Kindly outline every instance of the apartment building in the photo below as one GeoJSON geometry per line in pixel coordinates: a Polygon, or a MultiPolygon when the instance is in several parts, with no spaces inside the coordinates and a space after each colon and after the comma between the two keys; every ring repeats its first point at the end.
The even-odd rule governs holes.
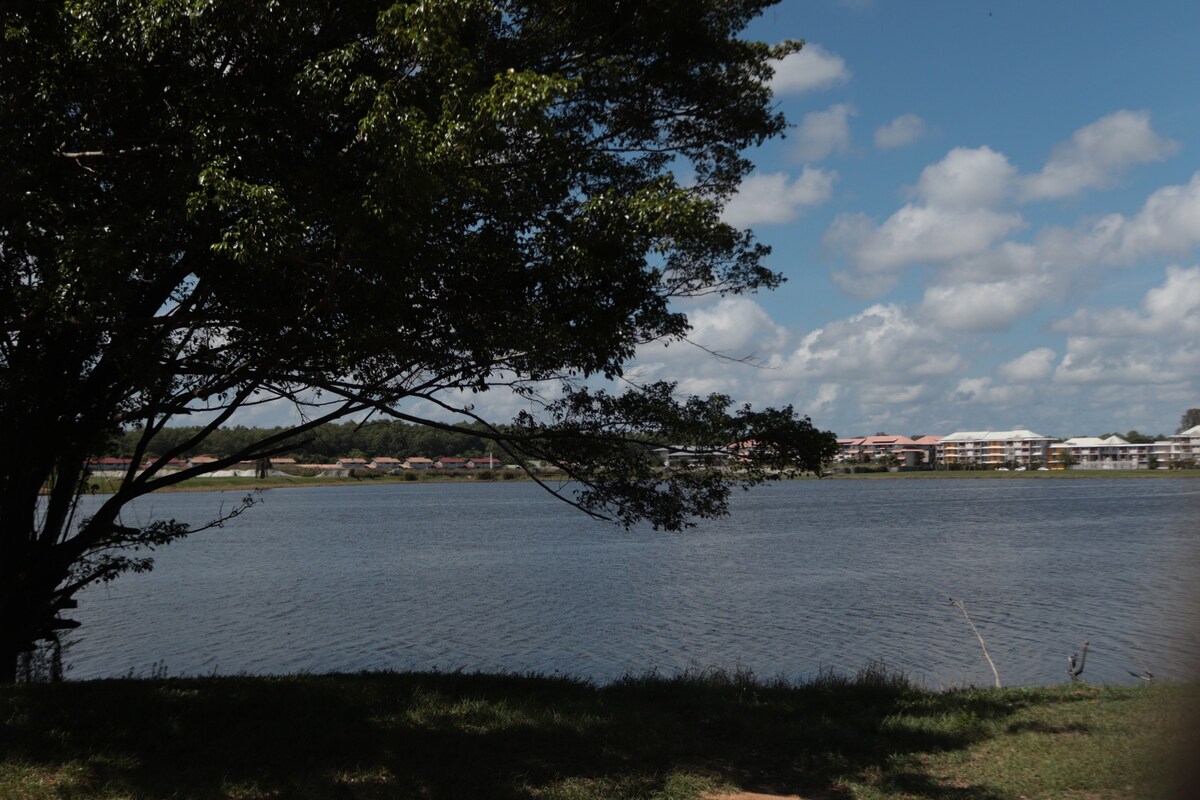
{"type": "Polygon", "coordinates": [[[952,433],[941,438],[936,444],[937,464],[945,466],[995,468],[1010,462],[1026,466],[1047,462],[1051,454],[1050,447],[1056,439],[1027,430],[1006,431],[965,431],[952,433]]]}
{"type": "Polygon", "coordinates": [[[1166,468],[1178,463],[1188,461],[1200,461],[1200,425],[1156,442],[1142,443],[1131,443],[1117,435],[1102,438],[1094,437],[1075,437],[1051,446],[1052,456],[1050,462],[1051,468],[1062,468],[1068,465],[1084,469],[1133,469],[1166,468]]]}

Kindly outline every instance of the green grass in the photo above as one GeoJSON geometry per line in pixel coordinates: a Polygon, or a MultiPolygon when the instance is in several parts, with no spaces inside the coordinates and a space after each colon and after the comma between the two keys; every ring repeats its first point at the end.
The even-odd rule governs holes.
{"type": "Polygon", "coordinates": [[[828,677],[800,686],[725,673],[621,680],[604,687],[561,678],[430,673],[122,680],[12,686],[0,690],[0,798],[521,798],[590,800],[632,798],[684,800],[732,789],[831,800],[858,798],[930,798],[950,800],[1172,798],[1185,735],[1200,710],[1200,686],[1178,685],[926,691],[876,668],[852,680],[828,677]]]}

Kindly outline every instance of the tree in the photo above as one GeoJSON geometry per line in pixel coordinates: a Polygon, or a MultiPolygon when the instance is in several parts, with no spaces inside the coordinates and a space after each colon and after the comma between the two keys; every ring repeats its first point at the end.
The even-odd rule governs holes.
{"type": "Polygon", "coordinates": [[[690,447],[756,440],[744,480],[760,481],[767,466],[791,464],[816,471],[837,443],[791,409],[734,408],[726,396],[680,398],[673,383],[621,384],[625,365],[641,344],[684,341],[689,323],[673,300],[775,287],[783,278],[762,266],[768,249],[719,220],[719,212],[751,165],[740,153],[785,129],[767,86],[773,62],[801,46],[745,41],[739,32],[770,0],[675,0],[630,5],[568,0],[451,0],[294,4],[175,0],[16,1],[3,5],[0,62],[0,416],[6,455],[0,470],[0,680],[12,680],[17,655],[77,624],[65,616],[83,587],[152,566],[146,552],[194,531],[170,519],[134,526],[120,512],[135,497],[241,461],[283,453],[324,423],[369,414],[482,437],[519,463],[531,458],[555,464],[576,481],[564,499],[595,516],[674,529],[726,511],[730,482],[707,471],[662,475],[645,455],[647,442],[690,447]],[[91,459],[134,428],[133,463],[146,459],[150,440],[172,423],[196,427],[123,481],[87,520],[74,515],[91,459]],[[168,474],[167,460],[199,448],[239,410],[269,401],[287,401],[300,410],[299,423],[244,442],[209,465],[168,474]],[[472,402],[488,391],[514,392],[528,407],[505,427],[477,412],[472,402]]]}
{"type": "Polygon", "coordinates": [[[1200,425],[1200,408],[1191,408],[1184,413],[1181,419],[1180,426],[1175,433],[1181,433],[1192,428],[1200,425]]]}

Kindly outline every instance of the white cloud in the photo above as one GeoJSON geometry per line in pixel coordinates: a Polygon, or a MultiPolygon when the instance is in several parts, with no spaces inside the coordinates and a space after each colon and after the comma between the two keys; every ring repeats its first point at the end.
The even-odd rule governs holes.
{"type": "Polygon", "coordinates": [[[1017,173],[1004,155],[985,146],[978,148],[954,148],[940,161],[924,168],[914,192],[930,206],[951,209],[993,207],[1003,202],[1017,173]]]}
{"type": "Polygon", "coordinates": [[[951,209],[910,203],[900,209],[879,226],[874,226],[869,219],[861,215],[841,215],[836,218],[823,239],[828,248],[845,253],[854,267],[862,272],[875,273],[896,270],[913,263],[944,264],[983,254],[998,240],[1023,225],[1020,214],[999,212],[984,208],[966,209],[951,209]]]}
{"type": "Polygon", "coordinates": [[[1054,323],[1051,330],[1095,338],[1155,337],[1163,340],[1200,337],[1200,265],[1185,269],[1173,265],[1167,268],[1165,282],[1160,286],[1149,289],[1141,302],[1141,309],[1118,308],[1098,310],[1080,308],[1072,316],[1054,323]]]}
{"type": "Polygon", "coordinates": [[[836,171],[828,171],[806,166],[800,175],[790,181],[788,174],[783,172],[753,174],[742,182],[738,192],[727,204],[721,217],[732,226],[743,228],[758,224],[781,224],[794,221],[804,209],[820,205],[828,201],[832,195],[834,184],[838,177],[836,171]]]}
{"type": "Polygon", "coordinates": [[[910,385],[922,378],[950,374],[963,367],[964,361],[939,332],[919,323],[895,304],[876,304],[849,318],[830,323],[807,334],[781,366],[785,374],[809,378],[860,381],[866,378],[881,385],[910,385]]]}
{"type": "MultiPolygon", "coordinates": [[[[1137,308],[1078,309],[1073,315],[1054,324],[1052,330],[1068,334],[1066,351],[1054,375],[1055,382],[1064,385],[1081,385],[1132,390],[1142,387],[1157,387],[1163,392],[1190,392],[1193,398],[1196,390],[1195,377],[1200,368],[1200,266],[1185,268],[1173,266],[1166,269],[1163,284],[1148,289],[1137,308]]],[[[1150,396],[1152,400],[1163,400],[1158,396],[1150,396]]]]}
{"type": "Polygon", "coordinates": [[[1115,241],[1113,259],[1127,263],[1148,255],[1161,254],[1186,254],[1200,244],[1200,172],[1196,172],[1188,184],[1165,187],[1152,194],[1137,215],[1128,220],[1112,214],[1102,225],[1115,241]]]}
{"type": "Polygon", "coordinates": [[[1160,136],[1151,129],[1149,112],[1121,110],[1100,119],[1076,131],[1070,140],[1057,146],[1041,172],[1023,178],[1024,198],[1033,200],[1062,198],[1074,195],[1086,189],[1109,187],[1125,168],[1132,165],[1162,160],[1178,151],[1179,143],[1160,136]]]}
{"type": "Polygon", "coordinates": [[[1108,337],[1070,336],[1067,340],[1067,350],[1054,374],[1054,382],[1061,384],[1124,386],[1171,384],[1191,379],[1191,373],[1180,373],[1175,367],[1181,361],[1187,363],[1187,347],[1174,351],[1164,349],[1154,342],[1144,340],[1108,337]]]}
{"type": "Polygon", "coordinates": [[[980,404],[1002,408],[1006,408],[1029,402],[1034,396],[1033,390],[1026,386],[994,386],[990,377],[961,379],[951,394],[952,401],[956,403],[980,404]]]}
{"type": "Polygon", "coordinates": [[[765,309],[751,299],[741,296],[724,297],[714,305],[689,312],[689,319],[692,329],[688,336],[689,340],[709,350],[736,358],[752,355],[758,352],[774,350],[782,346],[787,338],[787,330],[775,323],[765,309]]]}
{"type": "Polygon", "coordinates": [[[857,113],[853,107],[847,104],[836,104],[824,111],[808,113],[804,116],[795,135],[797,140],[793,153],[799,160],[809,162],[821,160],[834,153],[848,152],[851,147],[851,137],[848,119],[857,113]]]}
{"type": "Polygon", "coordinates": [[[1007,280],[934,285],[927,289],[920,310],[921,317],[944,329],[963,331],[993,331],[1004,330],[1016,319],[1030,312],[1051,297],[1060,295],[1063,287],[1057,285],[1052,275],[1032,275],[1007,280]]]}
{"type": "Polygon", "coordinates": [[[1035,383],[1045,381],[1053,375],[1055,362],[1057,355],[1053,349],[1042,347],[1027,352],[1019,357],[1000,366],[998,372],[1006,380],[1012,383],[1035,383]]]}
{"type": "Polygon", "coordinates": [[[823,90],[847,82],[852,75],[842,58],[826,50],[818,44],[806,44],[800,51],[787,56],[775,64],[775,74],[769,85],[776,94],[797,94],[818,90],[823,90]]]}
{"type": "Polygon", "coordinates": [[[927,126],[924,120],[918,115],[909,113],[897,117],[888,123],[876,129],[874,136],[874,141],[877,148],[881,150],[888,150],[895,149],[909,145],[921,139],[927,135],[927,126]]]}

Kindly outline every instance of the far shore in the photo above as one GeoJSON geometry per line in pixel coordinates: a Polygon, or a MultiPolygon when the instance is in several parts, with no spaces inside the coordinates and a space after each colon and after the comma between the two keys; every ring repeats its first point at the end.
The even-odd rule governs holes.
{"type": "MultiPolygon", "coordinates": [[[[511,470],[497,470],[484,479],[479,473],[446,475],[424,472],[415,478],[408,475],[387,475],[356,477],[197,477],[158,492],[253,491],[276,489],[320,487],[396,485],[415,485],[433,483],[473,483],[486,484],[530,482],[531,478],[523,472],[511,470]]],[[[1112,479],[1200,479],[1200,469],[1185,470],[1090,470],[1005,472],[990,470],[975,470],[886,472],[825,475],[821,480],[940,480],[947,479],[970,480],[1068,480],[1103,478],[1112,479]]],[[[111,494],[119,483],[115,479],[97,478],[92,481],[92,494],[111,494]]],[[[538,477],[546,482],[557,483],[569,480],[561,473],[549,473],[538,477]]],[[[793,478],[799,480],[818,480],[816,476],[809,474],[793,478]]],[[[780,476],[779,480],[794,479],[780,476]]]]}

